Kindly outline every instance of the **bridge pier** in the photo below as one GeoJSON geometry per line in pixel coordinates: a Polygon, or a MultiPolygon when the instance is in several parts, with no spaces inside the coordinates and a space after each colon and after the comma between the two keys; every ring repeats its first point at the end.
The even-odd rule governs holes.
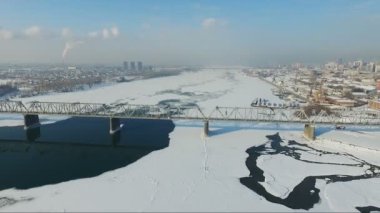
{"type": "Polygon", "coordinates": [[[113,134],[117,132],[121,129],[120,124],[120,120],[119,118],[115,118],[111,117],[110,120],[110,134],[113,134]]]}
{"type": "Polygon", "coordinates": [[[24,128],[25,130],[36,127],[40,126],[39,118],[38,114],[25,114],[24,117],[24,128]]]}
{"type": "Polygon", "coordinates": [[[115,133],[110,135],[111,137],[112,146],[117,146],[117,145],[120,141],[121,137],[121,133],[120,131],[116,131],[115,133]]]}
{"type": "Polygon", "coordinates": [[[40,137],[41,136],[41,132],[40,127],[34,127],[36,128],[32,128],[26,129],[26,137],[28,141],[34,141],[40,137]]]}
{"type": "Polygon", "coordinates": [[[315,125],[310,123],[309,124],[305,124],[304,129],[304,135],[307,139],[311,140],[315,140],[316,139],[315,132],[315,125]]]}
{"type": "Polygon", "coordinates": [[[209,120],[204,120],[204,135],[207,136],[209,135],[209,120]]]}

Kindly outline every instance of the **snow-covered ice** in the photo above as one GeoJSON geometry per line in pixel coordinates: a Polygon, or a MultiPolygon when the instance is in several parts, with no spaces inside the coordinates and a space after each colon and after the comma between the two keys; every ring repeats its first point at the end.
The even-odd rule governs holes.
{"type": "MultiPolygon", "coordinates": [[[[258,146],[267,142],[266,136],[278,132],[285,141],[293,140],[319,150],[347,153],[376,165],[380,165],[379,133],[374,131],[330,131],[319,135],[317,141],[309,142],[302,137],[302,125],[210,122],[211,137],[203,137],[202,132],[202,123],[194,121],[175,121],[176,127],[170,135],[170,144],[167,148],[153,152],[125,167],[105,173],[96,177],[80,179],[23,190],[9,189],[0,192],[0,196],[21,201],[1,207],[0,211],[186,211],[296,211],[285,206],[269,202],[240,183],[240,178],[249,176],[249,171],[245,163],[248,155],[245,151],[252,146],[258,146]]],[[[216,106],[234,106],[249,107],[253,99],[260,97],[268,99],[272,102],[281,102],[277,97],[272,95],[270,85],[256,78],[248,77],[238,70],[202,70],[198,72],[186,72],[181,75],[123,83],[91,90],[27,98],[22,101],[59,101],[101,103],[125,102],[139,104],[157,104],[160,100],[177,99],[187,102],[196,102],[203,110],[210,111],[216,106]]],[[[356,164],[352,157],[340,155],[319,155],[312,151],[304,151],[300,159],[334,164],[311,164],[283,155],[264,155],[258,158],[258,165],[264,172],[266,179],[262,184],[268,192],[283,199],[306,176],[335,174],[358,175],[367,172],[365,167],[351,167],[337,164],[356,164]]],[[[380,189],[379,178],[326,184],[323,180],[317,180],[317,186],[320,190],[321,201],[310,211],[354,211],[357,206],[380,205],[380,197],[376,194],[380,189]]],[[[22,125],[21,116],[3,115],[0,125],[22,125]]],[[[66,118],[48,117],[43,121],[50,122],[66,118]]]]}

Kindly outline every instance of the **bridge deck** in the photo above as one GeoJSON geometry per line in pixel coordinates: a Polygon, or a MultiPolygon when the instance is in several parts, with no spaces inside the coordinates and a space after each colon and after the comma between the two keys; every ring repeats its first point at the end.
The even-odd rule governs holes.
{"type": "Polygon", "coordinates": [[[380,125],[380,111],[375,111],[367,109],[357,110],[334,110],[329,114],[323,111],[309,115],[302,109],[296,108],[249,107],[245,108],[241,107],[215,107],[210,113],[205,114],[203,110],[197,106],[187,107],[173,107],[154,105],[111,104],[90,103],[37,102],[23,103],[19,101],[0,101],[0,113],[34,114],[43,115],[58,115],[88,117],[106,117],[146,119],[194,120],[214,120],[237,121],[251,121],[262,122],[285,123],[310,123],[333,124],[377,125],[380,125]]]}

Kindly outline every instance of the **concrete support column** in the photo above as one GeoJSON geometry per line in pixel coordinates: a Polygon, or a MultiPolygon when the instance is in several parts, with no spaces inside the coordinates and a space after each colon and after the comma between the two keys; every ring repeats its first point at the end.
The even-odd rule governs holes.
{"type": "Polygon", "coordinates": [[[121,131],[115,131],[117,132],[113,132],[115,133],[110,135],[112,143],[112,146],[118,146],[116,145],[120,142],[121,136],[121,131]]]}
{"type": "Polygon", "coordinates": [[[25,114],[24,117],[24,129],[29,129],[31,128],[40,126],[39,118],[38,114],[25,114]]]}
{"type": "Polygon", "coordinates": [[[209,135],[209,122],[210,121],[206,120],[204,122],[204,135],[207,136],[209,135]]]}
{"type": "Polygon", "coordinates": [[[118,118],[110,118],[110,134],[113,134],[117,132],[121,129],[120,126],[120,119],[118,118]]]}
{"type": "Polygon", "coordinates": [[[311,140],[315,140],[316,139],[315,134],[315,125],[313,124],[305,124],[304,131],[304,135],[307,139],[311,140]]]}
{"type": "Polygon", "coordinates": [[[41,136],[41,132],[40,127],[34,127],[36,128],[32,128],[26,129],[26,137],[28,141],[34,141],[40,137],[41,136]]]}

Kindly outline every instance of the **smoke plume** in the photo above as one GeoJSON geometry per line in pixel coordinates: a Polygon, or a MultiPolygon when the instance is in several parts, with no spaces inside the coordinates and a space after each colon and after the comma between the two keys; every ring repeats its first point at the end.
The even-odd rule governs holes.
{"type": "Polygon", "coordinates": [[[77,46],[84,43],[82,42],[84,41],[67,41],[65,44],[64,51],[63,49],[62,55],[62,59],[65,60],[69,51],[77,46]]]}

